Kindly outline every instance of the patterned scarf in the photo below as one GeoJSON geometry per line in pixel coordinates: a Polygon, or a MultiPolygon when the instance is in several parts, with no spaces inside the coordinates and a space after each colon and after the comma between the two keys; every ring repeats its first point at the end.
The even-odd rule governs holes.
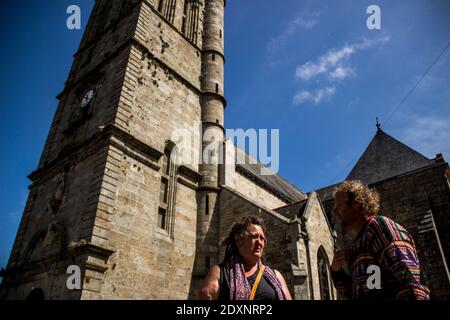
{"type": "MultiPolygon", "coordinates": [[[[230,272],[230,300],[249,300],[251,289],[246,277],[243,265],[241,260],[239,256],[234,255],[226,264],[226,266],[230,272]]],[[[278,300],[284,300],[285,298],[283,292],[282,286],[280,282],[276,276],[274,271],[270,267],[265,266],[263,276],[274,289],[276,293],[278,300]]]]}

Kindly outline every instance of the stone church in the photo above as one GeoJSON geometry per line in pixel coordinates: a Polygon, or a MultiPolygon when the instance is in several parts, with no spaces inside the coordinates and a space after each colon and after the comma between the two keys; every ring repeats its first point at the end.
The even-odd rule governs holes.
{"type": "MultiPolygon", "coordinates": [[[[262,174],[265,168],[256,161],[219,161],[183,163],[177,161],[180,150],[173,136],[179,129],[200,142],[200,154],[213,143],[217,148],[210,149],[212,159],[217,159],[221,150],[230,150],[246,159],[252,159],[224,138],[224,112],[227,103],[224,94],[224,0],[97,0],[63,91],[58,96],[59,102],[37,170],[30,174],[29,195],[6,270],[1,271],[0,299],[195,299],[198,287],[211,266],[220,262],[224,251],[217,245],[228,233],[231,225],[243,215],[254,214],[264,218],[267,231],[265,262],[282,273],[294,298],[304,300],[337,299],[328,268],[335,246],[346,241],[333,232],[332,205],[332,186],[307,194],[276,174],[262,174]],[[80,288],[68,288],[69,266],[78,266],[81,272],[80,288]]],[[[448,215],[450,207],[449,168],[441,156],[429,160],[379,130],[348,178],[362,179],[381,192],[383,199],[383,209],[412,231],[416,239],[427,276],[436,298],[449,297],[448,257],[450,232],[448,215]]]]}

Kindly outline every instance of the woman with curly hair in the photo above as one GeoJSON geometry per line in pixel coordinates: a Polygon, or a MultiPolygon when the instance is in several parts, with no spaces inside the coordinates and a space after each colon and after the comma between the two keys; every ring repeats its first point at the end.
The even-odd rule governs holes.
{"type": "Polygon", "coordinates": [[[222,242],[222,246],[226,246],[224,260],[220,265],[216,265],[212,267],[204,282],[199,292],[199,298],[207,300],[290,300],[292,299],[284,279],[279,272],[270,268],[262,263],[262,257],[266,242],[265,234],[261,219],[253,216],[243,217],[240,222],[234,224],[228,237],[222,242]]]}

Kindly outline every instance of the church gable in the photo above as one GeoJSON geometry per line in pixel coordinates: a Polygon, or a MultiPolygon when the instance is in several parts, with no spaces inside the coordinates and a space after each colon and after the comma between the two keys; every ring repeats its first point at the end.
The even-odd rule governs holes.
{"type": "Polygon", "coordinates": [[[279,208],[275,209],[275,211],[286,217],[291,220],[302,216],[305,210],[308,200],[309,199],[305,199],[279,208]]]}
{"type": "Polygon", "coordinates": [[[302,299],[326,300],[334,299],[336,295],[331,281],[330,270],[330,260],[333,256],[334,246],[334,240],[332,230],[327,218],[323,207],[317,194],[314,192],[308,194],[308,199],[303,200],[274,210],[292,221],[296,220],[300,222],[301,228],[300,234],[302,239],[299,243],[299,247],[300,257],[304,263],[300,263],[306,270],[307,277],[311,280],[302,289],[303,294],[302,299]]]}
{"type": "Polygon", "coordinates": [[[433,160],[429,159],[397,140],[380,129],[379,128],[376,134],[350,173],[346,180],[360,180],[365,183],[369,184],[412,171],[433,164],[433,160]]]}

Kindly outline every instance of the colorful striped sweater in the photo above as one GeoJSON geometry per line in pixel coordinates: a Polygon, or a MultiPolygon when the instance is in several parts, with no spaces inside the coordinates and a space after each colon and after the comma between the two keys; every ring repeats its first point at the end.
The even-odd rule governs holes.
{"type": "Polygon", "coordinates": [[[344,298],[354,300],[400,299],[405,300],[429,300],[429,289],[421,283],[420,265],[413,239],[409,233],[401,226],[385,216],[371,216],[354,241],[351,249],[350,262],[351,276],[342,270],[337,272],[332,271],[332,276],[336,289],[344,298]],[[368,267],[373,265],[379,267],[380,281],[380,289],[368,289],[373,286],[377,267],[368,267]]]}

